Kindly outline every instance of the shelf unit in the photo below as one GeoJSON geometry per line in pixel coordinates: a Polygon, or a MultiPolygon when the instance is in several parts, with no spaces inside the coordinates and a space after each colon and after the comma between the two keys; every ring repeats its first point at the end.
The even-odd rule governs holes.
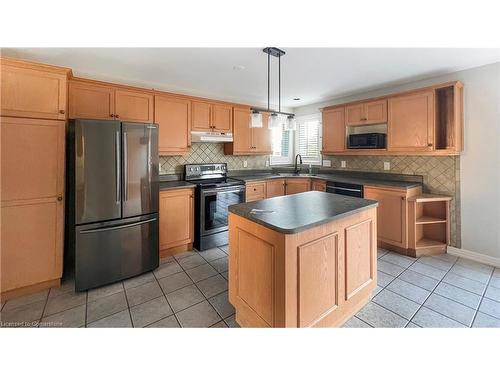
{"type": "Polygon", "coordinates": [[[449,242],[450,234],[450,202],[452,197],[443,195],[423,194],[408,199],[409,205],[409,239],[408,243],[410,255],[417,257],[424,255],[431,255],[445,253],[449,242]]]}

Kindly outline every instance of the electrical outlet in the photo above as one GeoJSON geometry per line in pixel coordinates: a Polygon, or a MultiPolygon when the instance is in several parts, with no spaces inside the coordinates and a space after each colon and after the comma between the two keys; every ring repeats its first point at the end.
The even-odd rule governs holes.
{"type": "Polygon", "coordinates": [[[331,167],[331,160],[323,160],[322,163],[323,167],[331,167]]]}
{"type": "Polygon", "coordinates": [[[244,160],[243,163],[243,167],[246,168],[248,167],[248,163],[247,160],[244,160]]]}
{"type": "Polygon", "coordinates": [[[266,167],[269,167],[270,165],[269,159],[268,161],[267,159],[265,163],[266,167]]]}
{"type": "Polygon", "coordinates": [[[391,163],[389,162],[384,162],[384,170],[390,170],[391,166],[391,163]]]}
{"type": "Polygon", "coordinates": [[[341,168],[346,168],[346,162],[347,161],[343,160],[341,162],[341,168]]]}

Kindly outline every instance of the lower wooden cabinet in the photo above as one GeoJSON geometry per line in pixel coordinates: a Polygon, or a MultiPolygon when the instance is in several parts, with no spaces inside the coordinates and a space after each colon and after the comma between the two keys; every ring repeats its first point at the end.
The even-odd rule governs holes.
{"type": "Polygon", "coordinates": [[[305,192],[310,191],[310,179],[306,178],[302,179],[303,178],[294,178],[292,179],[287,179],[286,182],[286,195],[288,195],[305,192]]]}
{"type": "Polygon", "coordinates": [[[326,182],[321,180],[314,180],[314,178],[311,182],[311,190],[314,191],[319,191],[326,192],[326,182]]]}
{"type": "Polygon", "coordinates": [[[56,120],[42,120],[0,117],[1,146],[0,148],[2,177],[1,182],[1,277],[0,282],[2,299],[6,299],[52,286],[58,285],[62,274],[63,259],[65,147],[65,122],[56,120]]]}
{"type": "Polygon", "coordinates": [[[264,181],[259,181],[257,182],[251,182],[246,184],[246,202],[249,202],[264,199],[266,198],[266,182],[264,181]]]}
{"type": "Polygon", "coordinates": [[[286,184],[285,179],[276,179],[274,180],[270,180],[266,182],[266,198],[270,198],[285,195],[285,188],[286,184]]]}
{"type": "Polygon", "coordinates": [[[378,240],[379,244],[389,245],[394,251],[399,249],[406,254],[408,246],[408,198],[421,194],[423,188],[417,187],[410,189],[396,189],[364,186],[364,198],[378,201],[379,205],[377,209],[378,213],[377,226],[378,240]]]}
{"type": "Polygon", "coordinates": [[[159,210],[159,229],[160,257],[171,255],[181,251],[188,250],[192,248],[194,228],[194,190],[190,188],[188,189],[181,189],[160,191],[159,210]]]}

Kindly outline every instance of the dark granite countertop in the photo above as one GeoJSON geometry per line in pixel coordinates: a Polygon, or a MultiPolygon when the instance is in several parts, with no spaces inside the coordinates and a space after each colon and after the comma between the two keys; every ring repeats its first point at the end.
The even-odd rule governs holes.
{"type": "Polygon", "coordinates": [[[311,178],[323,180],[356,184],[365,185],[385,187],[392,187],[406,189],[421,186],[421,183],[417,182],[379,179],[343,176],[332,174],[304,174],[300,175],[276,174],[269,173],[265,174],[248,175],[236,176],[232,177],[246,182],[270,179],[287,178],[311,178]]]}
{"type": "Polygon", "coordinates": [[[234,214],[245,218],[281,233],[290,234],[295,233],[327,223],[379,205],[376,201],[316,191],[308,192],[273,198],[246,203],[237,204],[229,207],[229,211],[234,214]],[[264,210],[260,212],[257,210],[264,210]]]}
{"type": "Polygon", "coordinates": [[[193,184],[185,181],[160,181],[159,188],[160,191],[171,190],[183,188],[194,188],[197,186],[193,184]]]}

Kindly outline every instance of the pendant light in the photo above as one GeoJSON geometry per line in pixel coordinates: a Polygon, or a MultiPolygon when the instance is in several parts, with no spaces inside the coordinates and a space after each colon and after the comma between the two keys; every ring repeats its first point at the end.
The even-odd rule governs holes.
{"type": "Polygon", "coordinates": [[[250,128],[262,128],[263,126],[262,115],[259,111],[253,110],[251,114],[250,121],[250,128]]]}
{"type": "Polygon", "coordinates": [[[268,98],[267,109],[252,108],[252,111],[250,123],[250,128],[261,128],[263,125],[261,112],[271,112],[268,121],[268,129],[278,129],[295,130],[296,126],[295,115],[290,113],[281,112],[281,56],[285,55],[285,51],[279,49],[275,47],[266,47],[262,51],[267,54],[267,80],[268,98]],[[270,60],[271,56],[278,58],[278,111],[272,111],[270,108],[270,60]]]}

